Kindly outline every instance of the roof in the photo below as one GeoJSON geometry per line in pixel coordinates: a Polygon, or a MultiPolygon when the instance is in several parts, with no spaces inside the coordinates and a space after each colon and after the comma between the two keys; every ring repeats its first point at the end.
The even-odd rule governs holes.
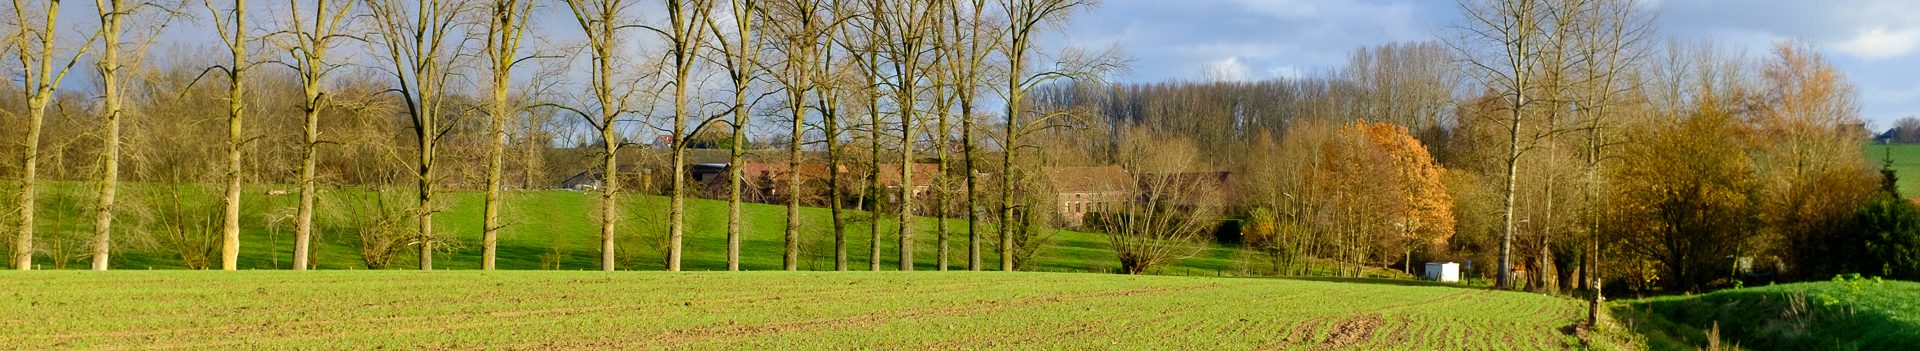
{"type": "MultiPolygon", "coordinates": [[[[917,185],[922,185],[933,184],[930,180],[939,175],[939,165],[928,163],[914,163],[912,167],[913,173],[913,183],[917,185]]],[[[901,164],[897,163],[881,163],[879,166],[880,172],[878,182],[883,186],[897,186],[901,184],[901,164]]]]}
{"type": "MultiPolygon", "coordinates": [[[[744,177],[750,179],[766,178],[771,179],[784,179],[788,175],[792,165],[787,162],[743,162],[741,169],[744,177]]],[[[826,179],[832,175],[828,171],[828,165],[820,163],[801,163],[799,167],[801,177],[809,179],[826,179]]],[[[840,168],[840,173],[845,173],[847,167],[843,164],[840,168]]]]}
{"type": "Polygon", "coordinates": [[[1057,167],[1048,170],[1050,180],[1056,192],[1083,192],[1124,191],[1132,186],[1132,179],[1129,173],[1122,167],[1115,165],[1088,167],[1057,167]]]}

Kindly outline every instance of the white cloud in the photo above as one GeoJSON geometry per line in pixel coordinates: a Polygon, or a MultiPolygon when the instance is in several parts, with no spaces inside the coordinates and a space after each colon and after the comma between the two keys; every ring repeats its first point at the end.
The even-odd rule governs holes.
{"type": "Polygon", "coordinates": [[[1240,61],[1238,57],[1229,57],[1229,58],[1211,63],[1204,68],[1203,79],[1207,81],[1222,82],[1241,82],[1253,80],[1252,78],[1249,67],[1240,61]]]}
{"type": "Polygon", "coordinates": [[[1864,30],[1851,38],[1838,43],[1835,48],[1840,51],[1868,60],[1891,58],[1905,55],[1912,52],[1920,43],[1920,30],[1910,29],[1893,30],[1886,27],[1875,27],[1870,29],[1864,30]]]}

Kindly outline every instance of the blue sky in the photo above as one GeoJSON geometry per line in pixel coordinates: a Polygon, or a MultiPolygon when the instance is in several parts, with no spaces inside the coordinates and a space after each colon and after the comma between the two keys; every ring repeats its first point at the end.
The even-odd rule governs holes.
{"type": "MultiPolygon", "coordinates": [[[[1116,80],[1137,82],[1200,78],[1209,67],[1226,67],[1248,79],[1294,76],[1339,68],[1354,48],[1391,42],[1435,40],[1449,33],[1448,26],[1457,22],[1459,14],[1455,0],[1101,0],[1099,6],[1077,14],[1073,21],[1051,33],[1051,46],[1068,45],[1096,49],[1118,44],[1133,60],[1133,71],[1116,80]]],[[[1764,57],[1775,40],[1802,39],[1827,53],[1828,57],[1857,87],[1862,114],[1875,128],[1884,128],[1897,118],[1920,114],[1920,0],[1640,0],[1645,7],[1656,10],[1660,36],[1688,40],[1714,40],[1719,47],[1742,50],[1751,58],[1764,57]]],[[[176,23],[155,49],[175,45],[198,49],[215,45],[209,29],[202,23],[176,23]]],[[[544,36],[562,41],[578,38],[573,25],[560,8],[547,8],[535,22],[544,36]]],[[[67,21],[91,22],[91,6],[66,6],[67,21]]],[[[90,79],[85,73],[76,75],[78,84],[90,79]]],[[[270,13],[285,3],[269,3],[270,13]]],[[[204,8],[189,9],[204,18],[204,8]]]]}
{"type": "MultiPolygon", "coordinates": [[[[1338,68],[1354,48],[1391,42],[1436,40],[1459,18],[1454,0],[1106,0],[1059,31],[1061,44],[1096,48],[1119,44],[1134,58],[1133,73],[1119,78],[1123,81],[1152,81],[1201,78],[1208,67],[1229,67],[1250,79],[1291,76],[1338,68]]],[[[1827,53],[1830,60],[1856,84],[1863,117],[1878,128],[1887,126],[1898,117],[1920,115],[1920,44],[1920,0],[1641,0],[1646,7],[1657,9],[1661,36],[1689,40],[1713,39],[1721,46],[1744,50],[1750,58],[1766,56],[1773,41],[1801,38],[1827,53]]]]}

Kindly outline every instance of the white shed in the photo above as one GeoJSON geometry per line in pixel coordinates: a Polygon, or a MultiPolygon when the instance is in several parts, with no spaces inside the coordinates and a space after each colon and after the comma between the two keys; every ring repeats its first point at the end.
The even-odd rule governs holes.
{"type": "Polygon", "coordinates": [[[1424,279],[1428,280],[1444,282],[1460,282],[1459,269],[1459,264],[1451,262],[1430,262],[1426,264],[1424,272],[1424,279]]]}

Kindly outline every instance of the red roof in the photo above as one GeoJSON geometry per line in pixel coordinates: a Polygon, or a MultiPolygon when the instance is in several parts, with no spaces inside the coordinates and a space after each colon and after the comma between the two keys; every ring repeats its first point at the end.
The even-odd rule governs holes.
{"type": "Polygon", "coordinates": [[[1048,170],[1050,179],[1056,192],[1095,192],[1128,191],[1133,185],[1132,178],[1124,168],[1116,165],[1089,167],[1056,167],[1048,170]]]}
{"type": "MultiPolygon", "coordinates": [[[[913,173],[913,184],[918,185],[928,185],[933,183],[932,181],[939,173],[939,168],[938,164],[923,163],[916,163],[912,165],[913,173]]],[[[880,170],[879,179],[880,185],[890,187],[901,185],[901,168],[900,164],[894,163],[882,163],[878,165],[880,170]]]]}

